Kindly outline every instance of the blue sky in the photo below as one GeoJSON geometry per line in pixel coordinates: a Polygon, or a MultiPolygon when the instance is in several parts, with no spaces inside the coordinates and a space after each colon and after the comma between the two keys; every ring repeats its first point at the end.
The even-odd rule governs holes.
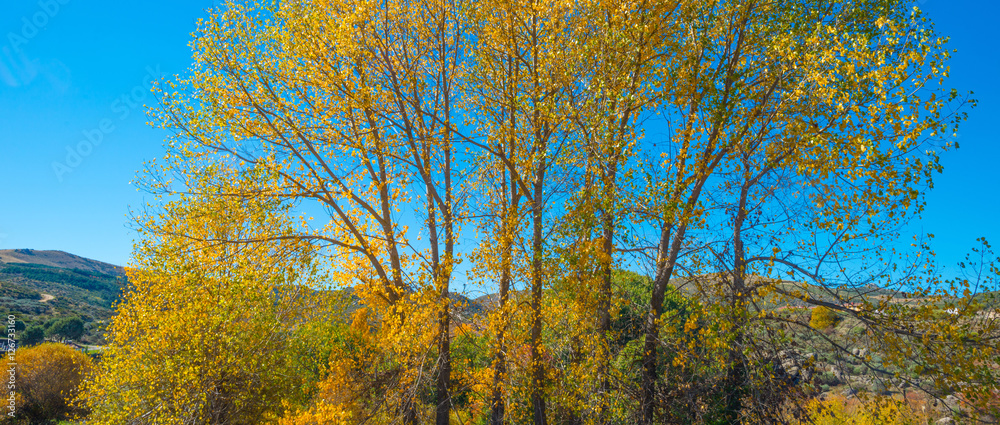
{"type": "MultiPolygon", "coordinates": [[[[191,59],[188,43],[197,21],[215,2],[211,0],[192,0],[165,2],[117,2],[94,0],[7,1],[0,5],[0,248],[56,249],[116,264],[127,263],[134,234],[129,228],[128,208],[142,206],[144,195],[129,184],[144,161],[162,155],[163,132],[147,126],[144,105],[154,101],[148,90],[151,78],[184,72],[191,59]],[[79,150],[80,142],[94,148],[79,150]]],[[[1000,14],[1000,2],[964,0],[924,0],[919,3],[941,33],[952,37],[951,47],[959,50],[952,59],[952,85],[962,91],[972,90],[980,102],[959,134],[960,149],[943,154],[944,174],[937,177],[923,220],[912,225],[910,231],[936,234],[934,246],[943,265],[956,263],[973,245],[976,237],[983,236],[1000,244],[1000,222],[994,218],[1000,208],[1000,144],[992,123],[1000,114],[1000,34],[994,21],[1000,14]]]]}

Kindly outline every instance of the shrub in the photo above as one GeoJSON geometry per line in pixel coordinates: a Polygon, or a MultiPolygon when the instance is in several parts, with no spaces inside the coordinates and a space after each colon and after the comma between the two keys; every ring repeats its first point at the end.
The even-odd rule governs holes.
{"type": "Polygon", "coordinates": [[[17,351],[16,377],[17,419],[23,419],[31,423],[46,423],[53,421],[66,420],[81,412],[69,402],[76,396],[78,386],[94,365],[88,356],[64,344],[47,343],[17,351]]]}
{"type": "Polygon", "coordinates": [[[806,417],[792,423],[816,425],[913,425],[930,423],[930,418],[923,412],[915,410],[904,401],[882,396],[874,396],[863,402],[857,399],[849,400],[842,396],[837,395],[821,400],[815,399],[806,404],[806,417]]]}
{"type": "Polygon", "coordinates": [[[810,324],[811,327],[821,330],[830,328],[836,324],[837,320],[836,312],[824,306],[818,306],[812,309],[810,324]]]}

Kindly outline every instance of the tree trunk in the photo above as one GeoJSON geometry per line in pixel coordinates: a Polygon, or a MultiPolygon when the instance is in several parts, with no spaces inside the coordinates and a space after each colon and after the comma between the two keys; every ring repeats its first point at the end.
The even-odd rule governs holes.
{"type": "MultiPolygon", "coordinates": [[[[611,313],[610,315],[612,292],[613,241],[615,228],[615,216],[610,210],[614,207],[604,207],[602,213],[602,247],[601,280],[598,300],[598,327],[599,341],[601,345],[598,362],[599,395],[598,424],[603,424],[607,422],[608,399],[610,391],[610,379],[609,375],[610,351],[611,313]]],[[[606,195],[609,189],[606,183],[606,195]]],[[[610,193],[614,197],[613,187],[610,193]]]]}
{"type": "Polygon", "coordinates": [[[446,288],[443,296],[446,300],[439,319],[439,328],[440,332],[439,341],[439,371],[436,386],[436,425],[449,425],[450,421],[450,410],[451,406],[450,393],[451,360],[450,351],[450,314],[449,316],[450,306],[447,300],[448,293],[446,288]]]}
{"type": "MultiPolygon", "coordinates": [[[[497,331],[497,346],[494,358],[494,370],[491,407],[490,425],[504,425],[505,407],[503,396],[502,386],[507,374],[507,366],[505,336],[505,332],[508,318],[506,311],[509,296],[510,274],[509,267],[505,267],[502,271],[500,282],[499,303],[501,318],[501,324],[497,331]]],[[[505,252],[501,254],[509,258],[509,252],[505,252]]],[[[504,263],[508,264],[506,260],[504,257],[504,263]]]]}
{"type": "Polygon", "coordinates": [[[532,260],[531,307],[532,311],[530,337],[531,375],[532,382],[531,389],[531,398],[533,414],[533,424],[538,425],[546,425],[545,402],[543,393],[544,371],[541,349],[542,318],[541,305],[543,290],[542,268],[543,251],[543,198],[544,178],[546,165],[544,157],[538,166],[534,181],[533,217],[532,260]]]}
{"type": "Polygon", "coordinates": [[[686,225],[681,225],[671,238],[670,224],[665,224],[661,232],[661,241],[657,261],[657,271],[654,279],[649,312],[644,324],[644,346],[642,357],[640,408],[639,422],[644,425],[654,423],[656,384],[658,372],[658,347],[657,342],[659,338],[659,319],[663,313],[663,304],[675,264],[686,230],[686,225]]]}
{"type": "Polygon", "coordinates": [[[744,245],[742,239],[742,229],[747,216],[746,208],[749,182],[741,187],[739,202],[733,228],[734,261],[732,275],[731,309],[732,309],[734,340],[730,347],[726,380],[725,419],[728,424],[739,424],[741,412],[743,408],[743,397],[746,393],[747,374],[744,356],[742,352],[745,335],[742,327],[747,290],[745,281],[746,275],[746,265],[744,245]]]}

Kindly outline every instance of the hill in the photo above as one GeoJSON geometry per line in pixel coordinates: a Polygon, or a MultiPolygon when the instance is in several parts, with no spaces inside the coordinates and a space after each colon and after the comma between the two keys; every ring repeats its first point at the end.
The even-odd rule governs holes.
{"type": "Polygon", "coordinates": [[[124,271],[122,267],[78,256],[61,251],[47,250],[15,249],[17,250],[0,250],[0,263],[13,264],[34,264],[65,269],[70,269],[116,276],[124,276],[124,271]]]}
{"type": "Polygon", "coordinates": [[[29,327],[33,325],[50,326],[60,319],[77,316],[85,322],[85,334],[80,340],[87,343],[99,344],[103,342],[100,331],[101,326],[112,316],[114,304],[122,292],[126,282],[124,268],[60,251],[45,251],[25,249],[0,250],[0,308],[24,323],[29,327]]]}

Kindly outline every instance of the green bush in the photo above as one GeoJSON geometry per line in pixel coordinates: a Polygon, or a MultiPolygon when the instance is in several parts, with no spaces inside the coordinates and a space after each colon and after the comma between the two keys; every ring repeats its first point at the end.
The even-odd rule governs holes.
{"type": "Polygon", "coordinates": [[[22,335],[21,340],[21,345],[25,346],[29,346],[38,344],[44,341],[45,329],[38,325],[32,325],[27,328],[22,335]]]}
{"type": "Polygon", "coordinates": [[[54,323],[46,330],[46,334],[51,337],[61,337],[74,340],[83,335],[85,329],[83,320],[79,317],[70,317],[59,320],[54,323]]]}

